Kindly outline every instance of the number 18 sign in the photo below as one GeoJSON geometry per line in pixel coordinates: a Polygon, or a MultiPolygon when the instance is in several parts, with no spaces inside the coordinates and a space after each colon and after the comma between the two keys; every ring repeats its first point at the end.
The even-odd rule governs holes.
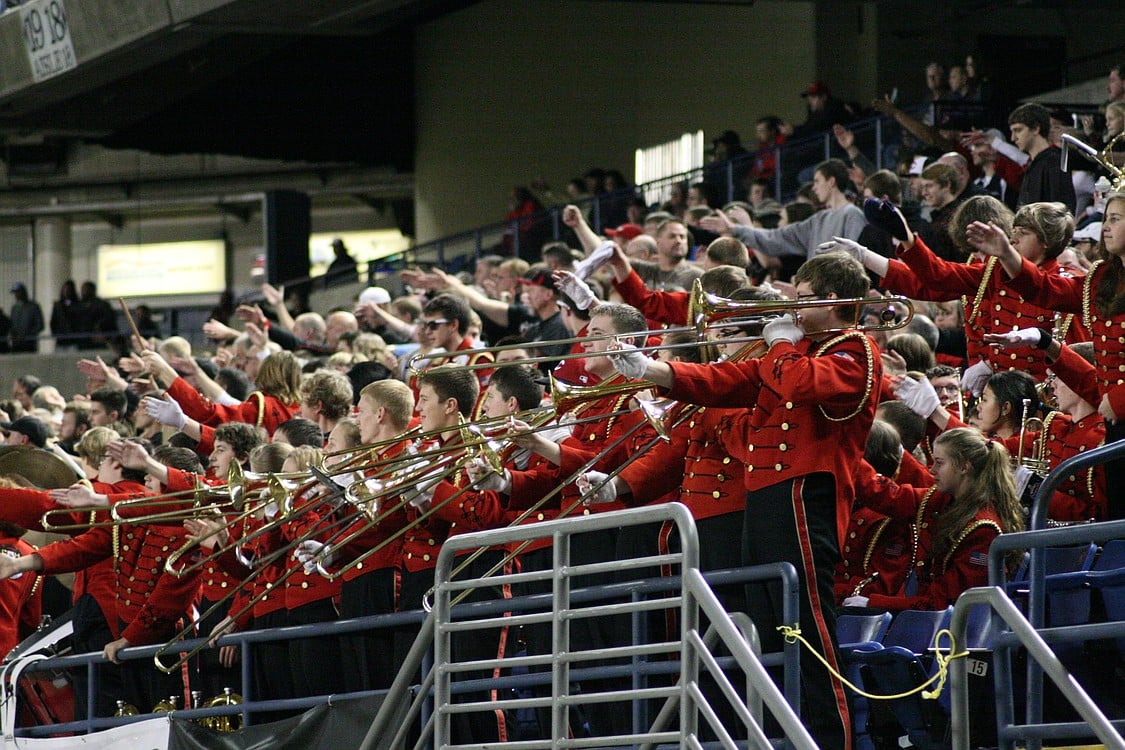
{"type": "Polygon", "coordinates": [[[39,82],[73,69],[78,65],[62,0],[35,0],[20,7],[24,40],[35,82],[39,82]]]}

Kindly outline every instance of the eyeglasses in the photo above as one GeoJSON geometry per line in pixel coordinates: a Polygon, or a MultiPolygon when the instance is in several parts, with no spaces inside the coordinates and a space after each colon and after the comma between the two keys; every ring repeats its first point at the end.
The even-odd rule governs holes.
{"type": "Polygon", "coordinates": [[[428,331],[436,331],[440,326],[452,322],[447,319],[434,319],[436,320],[423,321],[422,324],[428,331]]]}

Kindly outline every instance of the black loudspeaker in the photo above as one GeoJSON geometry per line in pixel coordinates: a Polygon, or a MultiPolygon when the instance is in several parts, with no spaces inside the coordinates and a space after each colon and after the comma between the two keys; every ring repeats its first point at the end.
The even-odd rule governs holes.
{"type": "Polygon", "coordinates": [[[310,200],[307,194],[294,191],[279,190],[266,192],[263,199],[263,215],[265,242],[265,265],[267,281],[272,285],[285,284],[289,281],[308,278],[310,272],[309,249],[310,223],[310,200]]]}

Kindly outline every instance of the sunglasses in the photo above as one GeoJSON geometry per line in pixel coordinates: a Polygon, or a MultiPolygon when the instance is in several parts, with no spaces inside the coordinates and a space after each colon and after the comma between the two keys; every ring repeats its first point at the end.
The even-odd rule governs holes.
{"type": "Polygon", "coordinates": [[[434,319],[436,320],[425,321],[421,324],[429,331],[436,331],[440,326],[452,322],[447,319],[434,319]]]}

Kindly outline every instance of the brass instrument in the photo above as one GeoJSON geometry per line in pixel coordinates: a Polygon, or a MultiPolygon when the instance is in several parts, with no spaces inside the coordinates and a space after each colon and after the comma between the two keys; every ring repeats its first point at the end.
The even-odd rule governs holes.
{"type": "Polygon", "coordinates": [[[1047,430],[1043,419],[1029,415],[1032,400],[1024,398],[1022,402],[1023,410],[1018,442],[1018,450],[1017,463],[1029,469],[1038,476],[1045,476],[1050,470],[1049,462],[1045,459],[1047,430]],[[1037,436],[1030,448],[1030,452],[1025,456],[1025,441],[1028,432],[1036,432],[1037,436]]]}
{"type": "Polygon", "coordinates": [[[1125,192],[1125,169],[1117,165],[1113,158],[1114,150],[1119,141],[1125,138],[1125,130],[1108,142],[1100,152],[1079,139],[1066,132],[1061,137],[1062,144],[1061,169],[1066,172],[1068,168],[1068,156],[1070,148],[1081,152],[1104,168],[1112,175],[1111,192],[1125,192]]]}
{"type": "MultiPolygon", "coordinates": [[[[803,309],[807,309],[853,305],[857,308],[885,303],[886,307],[880,312],[881,322],[873,326],[854,325],[844,328],[826,330],[818,333],[832,333],[856,330],[867,332],[896,330],[907,325],[914,315],[913,303],[905,297],[894,296],[865,298],[798,300],[768,300],[736,301],[703,292],[700,285],[689,301],[690,325],[616,334],[604,334],[535,342],[536,346],[559,346],[603,340],[616,340],[626,337],[643,340],[649,336],[660,336],[672,333],[695,333],[698,341],[669,345],[637,346],[638,351],[655,351],[680,348],[712,347],[716,343],[703,338],[706,331],[742,324],[765,323],[770,317],[785,314],[797,314],[803,309]],[[902,320],[897,320],[898,313],[894,305],[902,305],[908,312],[902,320]]],[[[520,364],[535,364],[587,358],[590,354],[569,352],[564,354],[531,357],[520,360],[520,364]]],[[[458,351],[458,355],[492,354],[517,348],[526,349],[529,344],[515,344],[458,351]]],[[[458,366],[468,370],[497,368],[495,361],[458,366]]],[[[420,372],[413,364],[426,356],[415,354],[407,362],[407,370],[416,375],[420,372]]],[[[755,335],[730,340],[726,343],[749,343],[760,339],[755,335]]]]}
{"type": "Polygon", "coordinates": [[[118,718],[136,716],[140,715],[139,710],[134,705],[127,703],[123,700],[117,700],[116,703],[117,709],[113,716],[118,718]]]}
{"type": "Polygon", "coordinates": [[[173,695],[168,698],[160,701],[152,708],[152,713],[170,713],[177,710],[177,696],[173,695]]]}
{"type": "MultiPolygon", "coordinates": [[[[198,718],[197,723],[201,726],[218,732],[229,733],[241,729],[242,723],[242,717],[237,714],[198,718]]],[[[232,688],[224,687],[223,693],[210,699],[201,705],[195,706],[199,708],[213,708],[227,706],[241,705],[243,701],[242,695],[232,692],[232,688]]]]}
{"type": "Polygon", "coordinates": [[[12,477],[18,475],[35,487],[41,489],[60,489],[70,486],[80,479],[73,467],[60,457],[46,450],[29,445],[1,445],[0,450],[0,475],[12,477]]]}
{"type": "MultiPolygon", "coordinates": [[[[190,634],[196,625],[192,621],[153,655],[155,666],[165,674],[174,674],[189,660],[210,644],[207,640],[182,655],[170,666],[163,663],[160,658],[174,647],[175,643],[190,634]]],[[[458,496],[454,495],[441,503],[430,507],[419,515],[417,519],[397,530],[379,545],[364,554],[368,555],[376,552],[428,519],[458,496]]],[[[425,466],[410,473],[392,487],[399,492],[405,487],[416,487],[418,480],[433,473],[436,467],[427,461],[425,466]]],[[[416,490],[413,494],[402,496],[402,500],[369,524],[373,525],[405,508],[419,495],[416,490]]],[[[248,611],[273,589],[266,589],[247,601],[238,612],[230,614],[231,619],[237,619],[248,611]]],[[[470,458],[467,452],[441,471],[451,474],[461,469],[470,458]]],[[[232,591],[198,616],[200,620],[207,618],[222,605],[236,592],[232,591]]],[[[283,584],[289,576],[302,569],[301,565],[290,568],[273,582],[274,588],[283,584]]],[[[284,555],[304,540],[298,539],[273,552],[270,559],[284,555]]],[[[349,517],[333,520],[328,529],[353,520],[349,517]]],[[[338,533],[326,545],[337,544],[338,533]]],[[[416,456],[408,456],[404,460],[418,461],[416,456]]],[[[184,569],[189,570],[201,563],[197,562],[184,569]]],[[[316,529],[317,533],[327,529],[316,529]]]]}

